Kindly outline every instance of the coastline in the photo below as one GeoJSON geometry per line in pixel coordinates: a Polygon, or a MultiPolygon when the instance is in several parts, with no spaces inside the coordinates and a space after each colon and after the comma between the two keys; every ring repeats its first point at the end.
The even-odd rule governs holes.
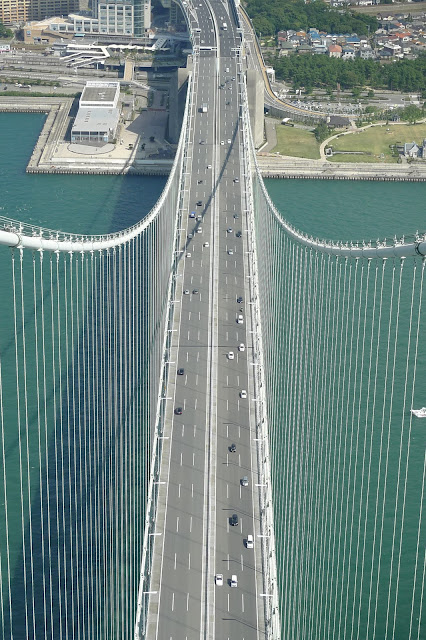
{"type": "MultiPolygon", "coordinates": [[[[61,98],[0,97],[0,112],[16,113],[21,112],[43,112],[48,114],[26,169],[27,173],[56,174],[87,174],[169,175],[174,159],[150,157],[140,152],[137,135],[130,132],[124,127],[120,134],[125,144],[109,145],[106,152],[100,152],[95,148],[86,147],[80,152],[76,152],[76,145],[71,145],[65,138],[70,122],[70,112],[74,99],[61,98]],[[130,142],[133,148],[128,149],[130,142]]],[[[365,163],[331,163],[325,160],[313,160],[259,152],[256,158],[263,178],[286,179],[346,180],[426,182],[426,165],[415,164],[365,163]]]]}

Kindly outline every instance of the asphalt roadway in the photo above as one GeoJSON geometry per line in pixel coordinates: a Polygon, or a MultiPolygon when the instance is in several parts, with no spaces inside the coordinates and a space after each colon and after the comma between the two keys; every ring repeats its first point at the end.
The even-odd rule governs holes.
{"type": "Polygon", "coordinates": [[[187,228],[181,230],[181,248],[184,261],[182,276],[177,369],[182,369],[173,381],[173,423],[160,587],[153,597],[158,598],[158,615],[155,638],[159,640],[193,640],[203,638],[253,640],[265,636],[259,629],[258,608],[261,567],[256,553],[255,516],[253,487],[257,481],[251,467],[254,443],[249,414],[253,407],[248,378],[251,354],[251,334],[247,332],[248,290],[245,269],[247,244],[245,216],[242,207],[237,66],[233,49],[240,41],[229,8],[221,2],[200,0],[195,5],[200,31],[197,36],[201,48],[189,152],[192,159],[187,228]],[[247,534],[253,535],[255,549],[247,549],[247,534]],[[239,518],[239,524],[233,527],[229,521],[234,512],[239,518]],[[223,574],[223,585],[216,584],[216,574],[223,574]],[[232,575],[237,576],[238,586],[231,587],[232,575]],[[241,480],[248,477],[248,486],[243,486],[241,480]],[[236,444],[236,452],[231,452],[231,444],[236,444]],[[202,111],[202,104],[207,104],[207,112],[202,111]]]}

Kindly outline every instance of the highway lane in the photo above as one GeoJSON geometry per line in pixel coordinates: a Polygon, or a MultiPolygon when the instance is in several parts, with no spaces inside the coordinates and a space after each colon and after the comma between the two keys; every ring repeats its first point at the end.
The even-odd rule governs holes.
{"type": "Polygon", "coordinates": [[[239,40],[231,14],[221,2],[201,0],[195,4],[201,33],[197,35],[201,47],[219,47],[216,51],[200,51],[189,155],[192,159],[187,218],[181,232],[181,248],[184,255],[177,368],[184,370],[176,378],[176,393],[173,409],[182,408],[182,415],[173,414],[172,449],[169,476],[156,639],[228,638],[246,640],[259,638],[256,574],[254,551],[245,547],[247,533],[254,535],[253,486],[256,481],[251,468],[251,445],[250,412],[252,397],[241,398],[241,390],[249,390],[248,370],[251,350],[251,335],[246,333],[247,315],[245,260],[247,226],[242,208],[238,85],[235,47],[239,40]],[[240,524],[234,528],[228,522],[233,513],[239,514],[240,524]],[[224,586],[215,586],[215,576],[223,573],[224,586]],[[230,587],[231,575],[237,575],[238,587],[230,587]],[[242,476],[248,476],[250,486],[242,487],[242,476]],[[229,451],[231,443],[236,443],[236,453],[229,451]],[[201,111],[202,104],[208,104],[207,114],[201,111]],[[240,313],[244,319],[242,325],[236,322],[240,313]]]}

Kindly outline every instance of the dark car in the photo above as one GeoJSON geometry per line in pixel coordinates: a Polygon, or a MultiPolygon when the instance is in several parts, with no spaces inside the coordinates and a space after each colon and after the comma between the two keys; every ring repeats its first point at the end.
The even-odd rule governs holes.
{"type": "Polygon", "coordinates": [[[199,290],[197,289],[193,289],[193,293],[192,291],[193,294],[198,294],[199,292],[199,290]]]}
{"type": "Polygon", "coordinates": [[[243,302],[243,297],[239,296],[237,299],[237,303],[240,304],[243,302]]]}
{"type": "Polygon", "coordinates": [[[236,452],[236,444],[234,443],[232,443],[229,448],[229,451],[232,452],[236,452]]]}
{"type": "Polygon", "coordinates": [[[177,375],[184,375],[184,368],[179,368],[177,371],[177,375]]]}
{"type": "Polygon", "coordinates": [[[202,201],[200,200],[196,202],[196,206],[202,206],[202,201]]]}
{"type": "Polygon", "coordinates": [[[239,230],[236,234],[236,237],[239,238],[242,236],[242,232],[240,231],[239,230]]]}
{"type": "Polygon", "coordinates": [[[175,408],[175,414],[178,415],[182,415],[183,409],[182,411],[182,407],[179,407],[175,408]]]}
{"type": "Polygon", "coordinates": [[[239,519],[237,514],[233,514],[230,518],[230,522],[231,526],[238,526],[239,522],[239,519]]]}

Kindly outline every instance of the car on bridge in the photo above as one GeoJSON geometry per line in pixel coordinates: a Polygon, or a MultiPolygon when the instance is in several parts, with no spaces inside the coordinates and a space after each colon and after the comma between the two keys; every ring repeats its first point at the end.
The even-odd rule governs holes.
{"type": "Polygon", "coordinates": [[[254,544],[253,535],[249,534],[247,535],[246,544],[246,548],[248,549],[252,549],[254,548],[254,544]]]}
{"type": "Polygon", "coordinates": [[[245,350],[245,345],[244,343],[240,343],[238,347],[238,349],[240,352],[244,352],[245,350]]]}
{"type": "Polygon", "coordinates": [[[237,514],[232,514],[232,516],[230,518],[230,525],[233,526],[238,526],[239,524],[239,518],[237,514]]]}
{"type": "Polygon", "coordinates": [[[196,216],[195,212],[190,212],[189,217],[191,218],[195,218],[196,216]]]}
{"type": "Polygon", "coordinates": [[[244,389],[240,391],[240,396],[242,399],[246,399],[247,397],[247,391],[244,389]]]}
{"type": "Polygon", "coordinates": [[[249,484],[248,478],[247,476],[243,476],[245,477],[241,478],[241,484],[243,487],[247,487],[249,484]]]}
{"type": "Polygon", "coordinates": [[[233,587],[237,587],[238,585],[237,577],[236,575],[232,575],[231,577],[230,586],[233,587]]]}
{"type": "Polygon", "coordinates": [[[234,352],[232,351],[231,350],[228,354],[228,359],[230,360],[234,360],[234,352]]]}
{"type": "Polygon", "coordinates": [[[229,450],[231,453],[235,453],[236,451],[236,444],[234,443],[232,443],[229,448],[229,450]]]}
{"type": "Polygon", "coordinates": [[[237,323],[239,324],[243,324],[244,320],[243,316],[242,314],[238,314],[237,319],[237,323]]]}
{"type": "Polygon", "coordinates": [[[217,586],[223,586],[223,574],[216,574],[215,581],[217,586]]]}
{"type": "Polygon", "coordinates": [[[184,368],[179,368],[177,371],[177,375],[184,375],[184,368]]]}
{"type": "Polygon", "coordinates": [[[183,411],[182,407],[176,407],[174,412],[175,412],[176,415],[182,415],[183,411]]]}
{"type": "Polygon", "coordinates": [[[237,299],[237,303],[240,304],[243,302],[243,297],[241,296],[240,295],[237,299]]]}
{"type": "Polygon", "coordinates": [[[239,238],[242,236],[242,232],[240,231],[239,230],[236,234],[236,237],[239,238]]]}

